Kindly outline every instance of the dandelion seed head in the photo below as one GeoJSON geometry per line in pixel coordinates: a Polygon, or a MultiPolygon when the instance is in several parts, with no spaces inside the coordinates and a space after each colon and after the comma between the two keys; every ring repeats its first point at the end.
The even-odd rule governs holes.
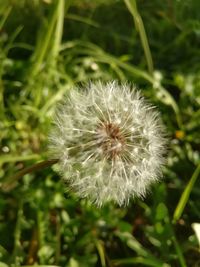
{"type": "Polygon", "coordinates": [[[121,206],[128,204],[131,198],[138,197],[144,197],[151,184],[159,179],[162,175],[161,171],[164,160],[165,147],[166,141],[164,128],[160,119],[159,113],[149,104],[144,99],[138,90],[126,83],[121,85],[115,81],[106,83],[99,82],[87,84],[85,88],[74,88],[59,106],[55,114],[54,125],[49,137],[49,147],[51,154],[55,158],[59,158],[59,168],[64,180],[66,180],[69,187],[73,189],[81,198],[86,197],[99,206],[109,201],[113,201],[121,206]]]}

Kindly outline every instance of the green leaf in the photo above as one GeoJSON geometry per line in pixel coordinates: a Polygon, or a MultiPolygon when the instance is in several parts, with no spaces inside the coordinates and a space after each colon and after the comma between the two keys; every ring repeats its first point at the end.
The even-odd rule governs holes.
{"type": "Polygon", "coordinates": [[[199,164],[195,170],[190,180],[182,194],[177,206],[174,213],[173,218],[173,222],[175,223],[180,218],[187,203],[191,192],[194,185],[199,175],[200,171],[200,162],[199,164]]]}

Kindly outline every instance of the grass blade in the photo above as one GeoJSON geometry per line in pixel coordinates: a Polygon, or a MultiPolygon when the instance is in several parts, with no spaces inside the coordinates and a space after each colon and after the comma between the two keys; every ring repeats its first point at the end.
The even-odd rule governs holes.
{"type": "Polygon", "coordinates": [[[188,184],[183,192],[176,208],[173,217],[173,222],[175,223],[181,216],[189,198],[190,194],[195,183],[199,175],[200,171],[200,162],[199,164],[195,170],[188,184]]]}
{"type": "Polygon", "coordinates": [[[106,262],[104,248],[102,242],[100,240],[96,240],[95,244],[96,244],[97,251],[98,251],[101,263],[101,265],[102,267],[106,267],[106,262]]]}
{"type": "Polygon", "coordinates": [[[145,55],[149,72],[152,76],[153,72],[153,62],[149,45],[146,33],[142,19],[137,9],[136,0],[124,0],[125,3],[128,9],[132,15],[135,23],[136,29],[138,30],[143,48],[145,55]]]}
{"type": "Polygon", "coordinates": [[[43,32],[45,32],[45,35],[40,35],[37,44],[35,51],[35,52],[32,56],[32,67],[30,71],[29,78],[35,77],[40,70],[40,68],[45,58],[45,57],[48,53],[50,46],[51,41],[53,36],[56,24],[58,13],[58,6],[59,2],[57,0],[52,6],[52,12],[50,15],[50,17],[47,30],[44,26],[43,32]]]}
{"type": "Polygon", "coordinates": [[[9,155],[5,155],[0,157],[0,165],[2,165],[2,164],[11,162],[26,161],[35,159],[39,159],[41,156],[38,154],[34,154],[30,155],[19,156],[9,155]]]}

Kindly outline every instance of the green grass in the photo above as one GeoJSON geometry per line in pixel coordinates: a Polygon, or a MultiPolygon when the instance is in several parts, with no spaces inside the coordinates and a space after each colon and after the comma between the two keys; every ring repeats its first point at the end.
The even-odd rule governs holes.
{"type": "Polygon", "coordinates": [[[0,2],[0,267],[37,266],[60,266],[79,267],[106,266],[111,267],[120,266],[193,267],[200,265],[200,256],[198,240],[192,227],[192,223],[198,223],[200,219],[200,191],[199,186],[200,152],[200,73],[199,69],[200,17],[199,13],[200,5],[199,0],[175,1],[137,1],[121,0],[72,1],[56,0],[52,1],[32,0],[9,0],[0,2]],[[116,79],[135,83],[149,99],[159,108],[169,136],[168,154],[162,182],[152,187],[151,191],[144,200],[135,199],[128,207],[122,208],[109,204],[99,210],[85,200],[78,199],[73,193],[66,193],[60,178],[56,171],[56,165],[45,169],[28,168],[47,158],[47,135],[51,125],[51,121],[56,105],[71,88],[75,84],[97,79],[108,80],[116,79]],[[17,172],[25,175],[18,177],[17,172]],[[26,174],[21,169],[27,168],[26,174]]]}

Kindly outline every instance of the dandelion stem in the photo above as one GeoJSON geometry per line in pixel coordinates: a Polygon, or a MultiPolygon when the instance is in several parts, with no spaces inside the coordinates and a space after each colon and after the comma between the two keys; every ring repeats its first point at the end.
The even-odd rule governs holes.
{"type": "Polygon", "coordinates": [[[58,162],[58,159],[53,159],[49,160],[45,160],[41,162],[35,164],[31,166],[25,168],[18,172],[14,175],[8,178],[8,181],[3,184],[2,183],[2,188],[4,191],[8,191],[15,187],[17,181],[22,177],[27,174],[43,169],[53,165],[54,164],[58,162]]]}

